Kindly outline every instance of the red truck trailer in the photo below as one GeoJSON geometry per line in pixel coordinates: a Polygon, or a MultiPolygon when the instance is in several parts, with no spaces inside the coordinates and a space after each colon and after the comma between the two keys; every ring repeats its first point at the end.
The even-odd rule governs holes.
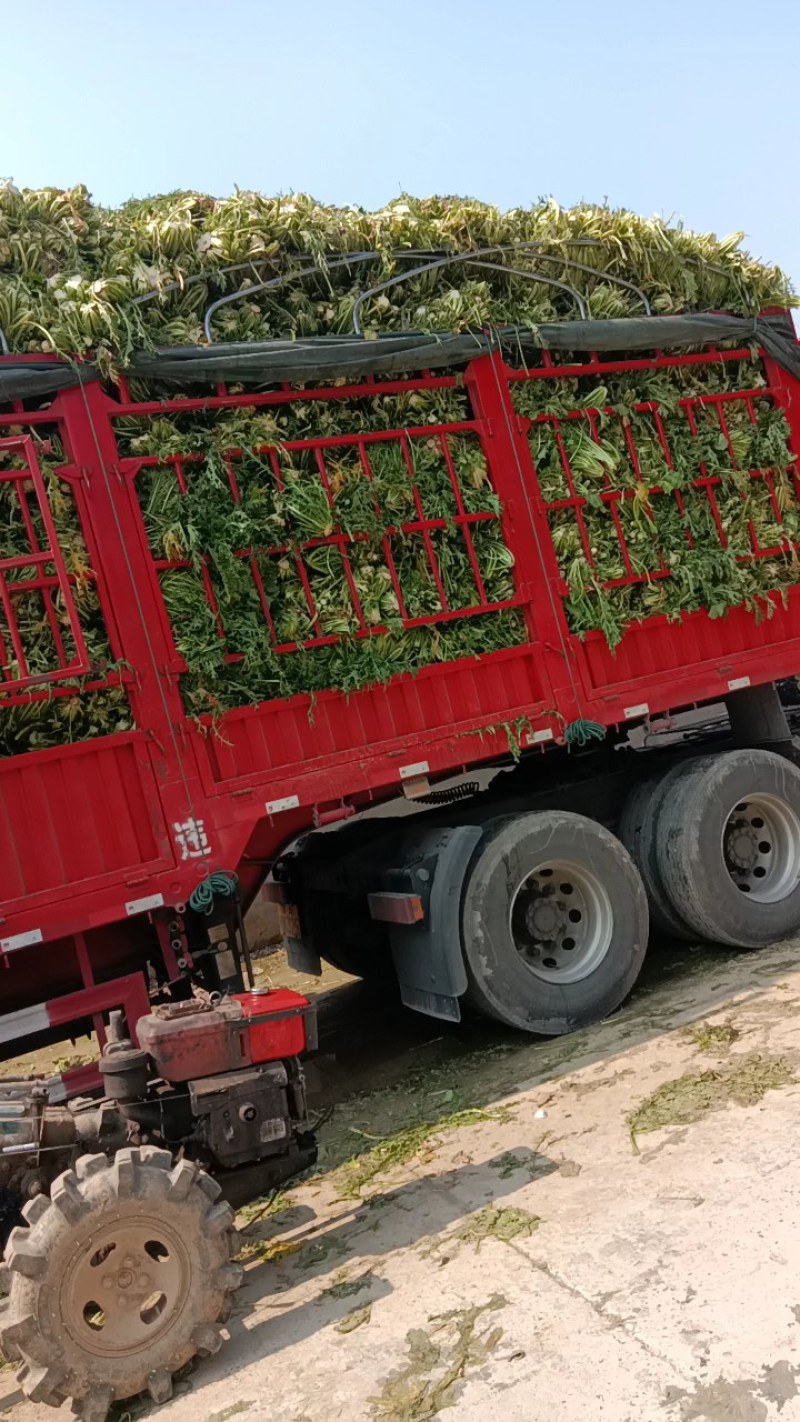
{"type": "MultiPolygon", "coordinates": [[[[527,364],[500,341],[463,341],[449,366],[415,366],[318,380],[183,380],[191,353],[178,353],[135,383],[39,356],[0,358],[0,482],[18,503],[30,551],[0,554],[0,718],[46,704],[64,720],[64,743],[0,760],[0,1044],[5,1057],[95,1026],[102,1044],[106,1103],[59,1109],[57,1099],[97,1086],[93,1067],[36,1089],[21,1083],[3,1107],[3,1177],[26,1205],[28,1228],[12,1232],[8,1257],[17,1292],[3,1347],[22,1359],[26,1391],[45,1402],[76,1395],[88,1418],[145,1384],[162,1398],[181,1359],[212,1348],[236,1272],[221,1242],[208,1265],[215,1283],[178,1338],[154,1351],[147,1307],[134,1364],[117,1367],[113,1334],[103,1372],[60,1363],[36,1322],[50,1280],[95,1209],[111,1210],[107,1252],[148,1245],[135,1223],[118,1241],[120,1201],[156,1200],[167,1210],[158,1259],[180,1256],[183,1200],[190,1230],[228,1240],[231,1222],[207,1181],[199,1193],[167,1145],[203,1138],[194,1158],[226,1178],[248,1160],[276,1180],[313,1158],[294,1046],[284,1049],[289,1019],[313,1033],[306,1003],[243,993],[249,963],[243,914],[261,888],[279,905],[293,961],[309,969],[323,957],[361,975],[381,974],[411,1008],[456,1021],[466,1002],[514,1027],[553,1035],[613,1011],[637,981],[652,922],[664,932],[754,948],[800,928],[800,772],[777,685],[800,669],[800,584],[756,607],[633,622],[613,651],[599,630],[576,636],[564,611],[569,592],[552,542],[551,514],[567,510],[593,559],[563,428],[581,421],[592,440],[609,378],[639,379],[676,367],[727,370],[725,393],[690,394],[679,405],[698,458],[680,477],[706,502],[720,551],[728,539],[699,443],[701,412],[727,444],[732,409],[755,423],[757,402],[784,412],[795,457],[800,451],[800,381],[775,354],[742,341],[663,350],[661,318],[649,319],[647,347],[618,356],[606,329],[603,350],[539,355],[527,364]],[[369,480],[374,447],[392,445],[415,490],[412,517],[383,531],[382,549],[403,625],[440,627],[515,613],[523,630],[514,646],[428,665],[371,687],[267,700],[220,715],[188,711],[181,690],[186,668],[162,599],[163,578],[184,564],[151,548],[137,489],[155,465],[167,470],[183,497],[204,457],[193,447],[160,456],[137,453],[124,433],[169,415],[277,412],[294,402],[360,410],[353,431],[263,448],[278,483],[285,453],[308,456],[333,511],[329,467],[346,449],[369,480]],[[440,597],[434,611],[411,616],[391,551],[398,535],[417,537],[440,597]],[[475,586],[467,605],[450,607],[437,569],[436,536],[445,528],[465,542],[475,586]],[[414,449],[435,442],[453,488],[449,512],[432,517],[415,485],[414,449]],[[506,596],[494,597],[474,550],[479,525],[498,520],[514,566],[506,596]],[[109,696],[125,708],[124,729],[70,742],[73,706],[109,696]],[[517,411],[525,386],[575,379],[583,392],[572,410],[526,418],[517,411]],[[474,513],[452,447],[456,439],[480,452],[497,501],[474,513]],[[30,664],[18,599],[35,595],[52,634],[53,665],[30,664]],[[75,602],[80,578],[94,590],[111,656],[104,664],[88,648],[75,602]],[[542,490],[533,455],[537,428],[547,427],[564,474],[561,497],[542,490]],[[86,557],[76,572],[59,538],[58,488],[74,499],[86,557]],[[432,391],[457,394],[459,419],[413,423],[432,391]],[[399,425],[369,419],[382,400],[402,396],[409,416],[399,425]],[[724,702],[728,717],[699,716],[684,734],[674,714],[724,702]],[[78,1142],[96,1151],[52,1186],[52,1161],[71,1162],[78,1142]],[[193,1115],[182,1118],[177,1082],[190,1082],[193,1115]],[[165,1086],[175,1118],[164,1136],[165,1086]],[[204,1051],[218,1063],[204,1082],[204,1051]],[[374,813],[396,801],[410,813],[374,813]]],[[[305,644],[280,641],[253,549],[243,548],[276,657],[294,658],[337,639],[316,622],[309,552],[329,546],[347,573],[350,538],[333,519],[329,534],[260,552],[294,562],[315,631],[305,644]]],[[[616,586],[653,586],[673,575],[654,536],[648,565],[629,555],[623,513],[636,491],[607,479],[596,499],[617,541],[623,573],[616,586]]],[[[763,548],[752,531],[748,561],[788,556],[770,467],[739,470],[771,491],[779,538],[763,548]]],[[[62,1312],[97,1330],[89,1282],[94,1251],[62,1312]]],[[[656,404],[644,401],[667,469],[675,462],[656,404]]],[[[234,506],[241,447],[222,450],[234,506]]],[[[349,578],[358,638],[373,636],[349,578]]],[[[648,499],[680,500],[679,491],[650,485],[648,499]]],[[[638,471],[636,437],[627,430],[630,463],[638,471]]]]}
{"type": "MultiPolygon", "coordinates": [[[[565,587],[531,455],[530,422],[517,415],[513,396],[522,385],[575,375],[600,386],[615,372],[647,375],[663,367],[724,365],[744,377],[726,394],[683,401],[689,428],[700,405],[711,405],[725,430],[725,409],[767,399],[786,412],[794,448],[800,451],[800,385],[775,359],[762,354],[755,379],[750,347],[687,353],[543,358],[533,369],[514,368],[497,353],[480,355],[458,371],[308,388],[233,393],[223,385],[173,399],[132,399],[123,380],[113,387],[89,378],[59,393],[2,407],[2,480],[33,492],[42,519],[30,531],[30,557],[0,560],[4,663],[0,716],[42,699],[59,708],[122,688],[130,706],[130,730],[0,760],[0,1040],[7,1056],[123,1007],[132,1030],[153,982],[175,982],[189,969],[200,971],[210,989],[237,982],[241,915],[263,883],[279,902],[295,951],[370,973],[392,962],[404,999],[421,1010],[456,1018],[465,992],[504,1020],[552,1033],[616,1006],[635,980],[648,939],[641,876],[658,914],[709,938],[751,946],[795,929],[800,921],[795,815],[795,790],[773,784],[776,762],[765,762],[747,793],[762,796],[761,812],[735,811],[716,849],[703,840],[711,902],[651,847],[654,808],[639,782],[659,778],[660,756],[621,749],[631,727],[645,724],[651,748],[668,713],[705,703],[728,702],[739,745],[782,751],[791,738],[771,688],[800,667],[800,587],[759,616],[742,607],[714,619],[700,611],[675,622],[656,615],[631,627],[613,652],[599,631],[578,639],[564,617],[565,587]],[[524,641],[490,655],[427,666],[377,687],[268,701],[215,718],[189,715],[180,695],[183,668],[158,582],[170,565],[149,548],[136,487],[158,460],[121,454],[118,432],[132,416],[145,422],[171,411],[273,410],[289,402],[357,402],[444,389],[461,392],[465,419],[446,425],[422,425],[297,442],[313,452],[324,484],[327,461],[349,445],[366,465],[375,443],[394,443],[406,458],[416,442],[466,437],[482,450],[501,512],[468,514],[452,460],[453,522],[466,540],[480,523],[498,517],[515,562],[513,595],[492,602],[474,558],[475,596],[469,609],[440,610],[416,621],[443,626],[475,616],[491,620],[512,606],[524,616],[524,641]],[[587,915],[605,921],[605,970],[571,992],[575,958],[550,968],[526,963],[506,999],[490,992],[462,921],[491,913],[472,899],[493,855],[487,823],[523,813],[584,815],[563,830],[581,851],[558,850],[559,863],[572,862],[587,915]],[[48,439],[65,455],[57,478],[73,494],[113,659],[105,670],[92,663],[81,640],[73,574],[66,567],[39,464],[48,439]],[[43,616],[61,608],[56,665],[44,673],[27,667],[14,609],[22,581],[43,597],[43,616]],[[729,857],[735,821],[765,818],[773,833],[769,873],[755,860],[749,887],[729,857]],[[479,796],[431,791],[437,780],[509,760],[509,736],[518,766],[479,796]],[[402,795],[424,806],[431,796],[445,802],[407,820],[362,821],[358,812],[402,795]],[[238,894],[192,910],[212,874],[236,877],[238,894]],[[623,833],[639,872],[597,823],[615,824],[628,801],[623,833]],[[736,925],[715,915],[721,883],[735,887],[736,925]],[[615,863],[579,876],[595,841],[615,863]],[[616,957],[627,957],[605,992],[593,995],[616,957]],[[587,725],[604,739],[577,746],[587,725]]],[[[419,500],[413,524],[435,565],[432,537],[448,520],[427,518],[419,500]]],[[[601,496],[627,559],[619,503],[631,496],[610,486],[601,496]]],[[[654,543],[652,568],[625,572],[630,585],[669,577],[654,543]]],[[[167,460],[179,487],[187,488],[198,454],[167,460]]],[[[694,482],[714,508],[714,483],[699,464],[694,482]]],[[[47,361],[9,356],[5,364],[25,364],[47,378],[47,361]]],[[[563,446],[568,489],[561,503],[580,512],[563,446]]],[[[551,940],[543,920],[522,957],[551,940]]],[[[717,761],[733,765],[747,752],[727,748],[717,761]]],[[[335,531],[322,541],[342,550],[348,537],[335,531]]],[[[592,424],[585,397],[571,417],[592,424]]],[[[234,501],[236,448],[227,452],[234,501]]],[[[694,756],[705,747],[696,732],[688,746],[694,756]]],[[[769,558],[776,549],[753,547],[752,558],[769,558]]],[[[278,649],[286,658],[304,655],[296,645],[278,649]]],[[[503,845],[523,830],[506,823],[503,845]]],[[[558,439],[558,420],[542,417],[558,439]]],[[[778,766],[795,783],[791,762],[778,766]]]]}

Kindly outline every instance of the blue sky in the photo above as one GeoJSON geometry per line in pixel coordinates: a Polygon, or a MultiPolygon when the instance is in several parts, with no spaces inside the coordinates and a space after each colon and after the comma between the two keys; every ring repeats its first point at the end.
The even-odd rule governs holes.
{"type": "Polygon", "coordinates": [[[0,173],[26,186],[86,184],[103,203],[184,186],[225,195],[236,185],[269,191],[308,190],[323,201],[379,206],[403,190],[468,194],[511,207],[552,193],[563,203],[607,199],[648,214],[680,215],[689,226],[723,233],[742,228],[753,253],[780,262],[800,289],[800,104],[796,87],[800,8],[796,0],[604,0],[417,0],[277,3],[273,0],[137,0],[136,4],[79,0],[32,0],[1,6],[4,62],[0,173]]]}

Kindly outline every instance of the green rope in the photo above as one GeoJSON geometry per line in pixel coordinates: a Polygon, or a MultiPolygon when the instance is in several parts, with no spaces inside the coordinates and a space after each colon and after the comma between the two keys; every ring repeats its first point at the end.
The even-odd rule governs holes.
{"type": "Polygon", "coordinates": [[[219,871],[211,874],[194,889],[189,899],[189,905],[194,911],[209,914],[213,911],[215,898],[234,897],[238,888],[238,878],[235,874],[219,871]]]}
{"type": "Polygon", "coordinates": [[[567,744],[571,746],[583,747],[594,741],[604,740],[606,732],[604,726],[596,722],[579,719],[566,726],[564,734],[567,744]]]}

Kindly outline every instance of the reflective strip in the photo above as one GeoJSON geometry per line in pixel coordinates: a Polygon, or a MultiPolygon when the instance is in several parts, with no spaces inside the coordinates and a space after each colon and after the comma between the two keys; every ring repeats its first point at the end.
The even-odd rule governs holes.
{"type": "Polygon", "coordinates": [[[528,744],[535,744],[552,740],[553,738],[553,731],[548,728],[529,733],[528,744]]]}
{"type": "Polygon", "coordinates": [[[402,780],[411,779],[427,775],[430,767],[428,761],[423,761],[417,763],[401,766],[399,770],[399,775],[402,780]]]}
{"type": "Polygon", "coordinates": [[[51,1025],[46,1004],[39,1004],[34,1006],[4,1015],[0,1019],[0,1042],[5,1042],[37,1032],[48,1029],[51,1025]]]}
{"type": "Polygon", "coordinates": [[[50,1078],[46,1081],[49,1103],[61,1102],[75,1096],[84,1095],[102,1085],[102,1077],[99,1070],[99,1065],[97,1061],[79,1066],[72,1067],[61,1074],[50,1078]]]}
{"type": "Polygon", "coordinates": [[[751,681],[748,675],[727,681],[728,691],[735,691],[747,688],[751,685],[751,681]]]}
{"type": "Polygon", "coordinates": [[[373,920],[409,925],[421,921],[424,917],[424,909],[421,897],[411,893],[386,891],[368,894],[367,899],[370,916],[373,920]]]}
{"type": "Polygon", "coordinates": [[[266,802],[266,810],[268,814],[273,814],[278,813],[299,807],[299,796],[295,794],[274,800],[266,802]]]}
{"type": "Polygon", "coordinates": [[[150,896],[130,901],[125,903],[126,915],[131,916],[161,907],[164,903],[164,899],[162,894],[158,893],[150,896]]]}
{"type": "Polygon", "coordinates": [[[41,929],[34,929],[27,932],[0,939],[0,950],[3,952],[9,952],[42,942],[43,938],[41,929]]]}
{"type": "Polygon", "coordinates": [[[649,715],[649,703],[642,703],[631,707],[624,708],[624,716],[627,718],[649,715]]]}

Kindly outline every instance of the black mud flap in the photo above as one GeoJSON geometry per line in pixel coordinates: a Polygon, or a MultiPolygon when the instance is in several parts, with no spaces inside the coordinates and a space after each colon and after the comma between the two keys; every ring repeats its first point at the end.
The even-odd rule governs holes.
{"type": "Polygon", "coordinates": [[[283,940],[287,958],[288,966],[294,971],[301,974],[319,977],[322,972],[322,966],[320,954],[302,939],[293,937],[288,937],[283,940]]]}
{"type": "Polygon", "coordinates": [[[422,899],[425,912],[423,920],[414,924],[393,924],[389,933],[390,946],[403,1004],[419,1012],[446,1021],[459,1022],[461,1017],[459,1000],[468,988],[460,941],[460,914],[461,892],[467,868],[483,832],[480,826],[467,825],[453,828],[434,827],[417,833],[404,843],[404,864],[395,863],[386,878],[388,888],[416,894],[422,899]]]}

